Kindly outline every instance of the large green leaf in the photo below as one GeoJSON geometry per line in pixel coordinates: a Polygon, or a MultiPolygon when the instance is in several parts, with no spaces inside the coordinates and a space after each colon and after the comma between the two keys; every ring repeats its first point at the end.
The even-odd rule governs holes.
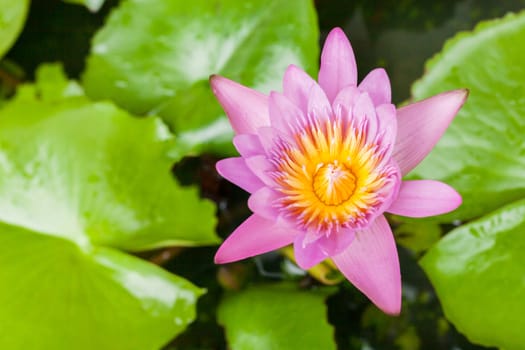
{"type": "Polygon", "coordinates": [[[0,267],[0,304],[0,349],[157,349],[183,330],[194,319],[196,298],[203,292],[190,283],[140,259],[119,252],[115,248],[134,250],[170,244],[195,245],[214,243],[218,240],[214,233],[214,205],[200,199],[196,189],[179,187],[171,175],[172,158],[167,155],[167,149],[174,150],[174,140],[160,120],[154,117],[136,119],[108,102],[94,103],[85,98],[79,85],[65,80],[56,65],[39,70],[37,84],[21,87],[16,97],[0,109],[0,267]]]}
{"type": "Polygon", "coordinates": [[[159,348],[187,326],[194,319],[196,298],[203,292],[190,283],[153,265],[111,249],[100,247],[82,248],[70,241],[0,223],[0,305],[0,348],[13,350],[24,349],[44,350],[95,349],[107,350],[118,349],[154,350],[159,348]]]}
{"type": "Polygon", "coordinates": [[[0,59],[5,54],[12,45],[22,30],[28,10],[30,2],[29,0],[19,0],[15,1],[9,0],[0,0],[0,59]]]}
{"type": "MultiPolygon", "coordinates": [[[[174,161],[167,154],[174,146],[174,140],[160,120],[154,117],[140,119],[132,117],[109,102],[92,103],[81,95],[60,100],[60,94],[78,94],[79,87],[67,82],[55,82],[49,77],[37,86],[41,99],[35,99],[33,86],[23,90],[14,101],[0,110],[0,221],[8,222],[77,241],[134,250],[170,245],[197,245],[218,243],[214,232],[215,220],[213,203],[199,199],[196,189],[178,187],[170,172],[174,161]]],[[[44,71],[40,75],[50,75],[44,71]]]]}
{"type": "Polygon", "coordinates": [[[109,17],[106,24],[95,36],[83,80],[88,95],[97,99],[110,98],[119,105],[137,114],[155,113],[163,117],[182,139],[195,150],[207,150],[220,153],[231,152],[231,129],[209,87],[208,79],[211,74],[220,74],[267,93],[271,89],[280,89],[282,76],[286,67],[291,63],[304,67],[309,73],[315,73],[318,59],[318,33],[316,17],[312,1],[250,0],[246,1],[228,0],[195,0],[190,2],[181,0],[153,0],[149,1],[129,0],[121,4],[109,17]]]}
{"type": "Polygon", "coordinates": [[[417,177],[439,179],[453,186],[462,194],[464,202],[460,208],[451,214],[447,215],[445,219],[468,219],[490,211],[525,196],[525,144],[522,139],[525,134],[525,67],[522,62],[525,55],[525,46],[520,44],[525,36],[525,12],[518,14],[511,14],[502,19],[482,23],[471,33],[461,33],[448,42],[442,52],[428,63],[426,75],[413,86],[413,95],[417,100],[442,91],[464,87],[470,88],[470,97],[442,139],[431,153],[412,173],[417,177]]]}
{"type": "Polygon", "coordinates": [[[445,314],[461,332],[465,333],[471,341],[488,346],[496,346],[506,350],[522,350],[525,343],[525,300],[524,296],[525,286],[525,267],[523,253],[525,249],[525,200],[521,200],[469,224],[459,227],[450,233],[428,252],[421,262],[424,269],[429,276],[440,298],[445,314]]]}
{"type": "Polygon", "coordinates": [[[256,286],[238,293],[228,295],[221,303],[218,310],[218,320],[226,329],[226,335],[230,349],[241,350],[263,350],[274,349],[285,350],[308,349],[319,349],[328,350],[336,348],[333,336],[333,330],[326,320],[327,314],[326,306],[324,302],[328,292],[301,291],[292,285],[284,284],[276,285],[256,286]]]}

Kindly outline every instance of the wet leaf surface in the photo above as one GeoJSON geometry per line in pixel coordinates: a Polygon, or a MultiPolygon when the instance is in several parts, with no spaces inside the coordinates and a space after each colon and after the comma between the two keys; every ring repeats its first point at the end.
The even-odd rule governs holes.
{"type": "Polygon", "coordinates": [[[232,131],[209,86],[208,80],[210,75],[219,74],[266,93],[272,89],[280,91],[282,76],[288,64],[295,64],[302,67],[312,74],[316,72],[318,56],[318,32],[314,10],[311,3],[300,0],[286,1],[273,1],[252,0],[243,2],[242,6],[235,0],[212,1],[200,0],[190,2],[153,0],[148,2],[138,1],[126,1],[113,11],[106,24],[95,36],[83,80],[88,95],[96,99],[111,99],[124,108],[136,114],[154,113],[163,117],[192,151],[207,151],[219,154],[232,154],[231,141],[232,131]]]}
{"type": "Polygon", "coordinates": [[[471,33],[461,33],[447,43],[443,51],[428,63],[428,71],[422,79],[414,85],[413,91],[415,99],[421,99],[438,92],[467,86],[470,91],[468,100],[439,143],[425,160],[412,172],[410,176],[442,180],[457,189],[463,197],[463,204],[459,209],[443,217],[447,221],[458,219],[463,220],[476,217],[525,196],[525,144],[522,139],[525,132],[525,84],[525,71],[522,67],[522,61],[525,54],[525,46],[515,44],[525,36],[525,12],[500,19],[482,23],[471,33]]]}
{"type": "Polygon", "coordinates": [[[116,343],[123,349],[158,349],[183,330],[194,318],[197,298],[204,292],[182,278],[171,274],[154,265],[118,250],[136,250],[176,244],[190,246],[216,243],[214,205],[209,201],[200,199],[195,188],[182,188],[171,175],[173,140],[165,125],[155,117],[144,119],[135,118],[108,102],[93,103],[85,97],[79,84],[65,79],[58,65],[41,67],[36,84],[21,86],[17,95],[0,110],[0,261],[3,267],[0,271],[0,301],[4,306],[0,315],[0,348],[11,349],[112,349],[116,343]]]}
{"type": "Polygon", "coordinates": [[[522,294],[525,289],[525,266],[523,262],[523,252],[525,248],[525,201],[521,200],[454,230],[429,251],[421,263],[436,289],[446,315],[471,341],[487,346],[493,346],[508,350],[522,349],[525,342],[523,331],[525,327],[525,301],[522,294]]]}

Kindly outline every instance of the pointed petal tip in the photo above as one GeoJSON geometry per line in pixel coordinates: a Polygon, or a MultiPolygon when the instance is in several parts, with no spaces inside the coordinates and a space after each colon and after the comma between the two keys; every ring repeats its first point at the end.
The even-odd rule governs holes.
{"type": "Polygon", "coordinates": [[[442,95],[452,95],[451,98],[455,97],[458,101],[458,111],[466,101],[471,91],[467,88],[462,88],[460,89],[453,90],[447,91],[442,93],[442,95]]]}
{"type": "Polygon", "coordinates": [[[450,110],[455,113],[451,114],[450,120],[452,120],[463,106],[469,96],[470,90],[466,88],[451,90],[443,92],[418,102],[430,101],[434,100],[439,104],[448,104],[450,110]]]}
{"type": "Polygon", "coordinates": [[[470,89],[466,88],[459,88],[461,89],[452,90],[453,93],[454,91],[463,95],[464,97],[464,99],[466,99],[470,93],[470,89]]]}
{"type": "MultiPolygon", "coordinates": [[[[355,65],[355,59],[352,47],[349,39],[343,29],[339,27],[335,27],[327,35],[323,49],[322,56],[325,51],[329,51],[332,49],[337,48],[344,51],[339,53],[339,54],[345,55],[340,57],[349,58],[351,57],[355,65]]],[[[326,52],[328,54],[332,54],[334,53],[326,52]]],[[[349,62],[340,62],[343,64],[349,62]]],[[[356,74],[358,72],[352,72],[356,74]]]]}
{"type": "Polygon", "coordinates": [[[468,88],[464,88],[462,89],[458,89],[459,93],[461,93],[462,97],[462,101],[460,107],[461,108],[468,98],[469,94],[470,96],[470,90],[468,88]]]}
{"type": "Polygon", "coordinates": [[[224,159],[220,159],[222,160],[217,161],[215,165],[215,168],[219,175],[223,177],[224,179],[224,176],[222,175],[224,171],[224,168],[227,167],[227,164],[225,164],[224,159]]]}
{"type": "Polygon", "coordinates": [[[373,101],[375,106],[378,106],[384,104],[391,104],[391,86],[389,76],[384,68],[376,68],[368,73],[368,75],[363,79],[359,85],[359,89],[362,91],[366,91],[369,94],[373,101]]]}
{"type": "Polygon", "coordinates": [[[396,199],[387,210],[387,212],[398,215],[410,217],[430,217],[445,214],[453,211],[461,205],[462,201],[461,195],[452,187],[442,182],[434,180],[410,180],[402,182],[399,193],[396,199]]]}
{"type": "Polygon", "coordinates": [[[388,291],[384,291],[379,293],[369,293],[362,290],[362,291],[370,300],[374,305],[386,314],[393,316],[398,316],[401,312],[402,304],[401,279],[399,274],[399,283],[395,286],[389,286],[388,291]]]}
{"type": "Polygon", "coordinates": [[[221,253],[220,255],[220,250],[215,254],[214,259],[214,263],[217,264],[223,264],[228,263],[224,257],[223,258],[221,253]]]}
{"type": "Polygon", "coordinates": [[[355,240],[347,249],[337,256],[332,257],[333,261],[346,278],[378,307],[387,314],[395,315],[399,313],[401,308],[401,276],[397,249],[391,229],[385,217],[381,216],[374,221],[370,227],[357,233],[355,240]]]}
{"type": "Polygon", "coordinates": [[[398,123],[398,132],[393,156],[400,168],[403,175],[405,175],[418,165],[430,152],[441,138],[450,124],[456,116],[468,97],[469,92],[468,89],[458,89],[441,93],[407,105],[402,107],[397,110],[398,123]]]}
{"type": "Polygon", "coordinates": [[[388,294],[384,293],[381,295],[372,295],[364,293],[372,302],[375,306],[385,313],[391,316],[398,316],[401,312],[402,303],[401,288],[400,283],[398,289],[394,291],[390,290],[388,294]]]}
{"type": "Polygon", "coordinates": [[[346,35],[342,28],[338,27],[334,27],[329,33],[327,36],[327,40],[329,38],[337,37],[337,36],[341,37],[341,36],[347,39],[346,35]]]}
{"type": "Polygon", "coordinates": [[[215,263],[221,264],[233,262],[245,259],[284,247],[292,242],[296,233],[288,228],[282,227],[272,221],[263,218],[253,214],[234,230],[218,249],[214,258],[215,263]]]}
{"type": "Polygon", "coordinates": [[[222,76],[218,75],[212,75],[209,79],[212,92],[215,96],[224,110],[229,119],[233,129],[236,134],[247,133],[255,133],[258,127],[269,125],[268,106],[268,97],[264,94],[222,76]]]}
{"type": "MultiPolygon", "coordinates": [[[[230,170],[232,167],[232,163],[234,158],[223,158],[225,159],[218,160],[215,165],[216,170],[220,176],[221,175],[224,178],[229,180],[229,176],[227,175],[231,172],[230,170]]],[[[241,158],[237,157],[239,158],[235,158],[239,163],[241,158]]]]}
{"type": "Polygon", "coordinates": [[[269,92],[268,98],[269,102],[273,100],[277,100],[281,98],[282,94],[278,93],[280,92],[274,91],[273,90],[269,92]]]}
{"type": "Polygon", "coordinates": [[[326,94],[331,103],[340,91],[347,86],[357,86],[357,68],[355,58],[352,47],[348,38],[342,29],[336,27],[330,31],[325,41],[321,54],[320,67],[318,77],[319,84],[326,94]]]}
{"type": "Polygon", "coordinates": [[[461,194],[453,188],[449,186],[451,192],[450,196],[452,197],[448,200],[450,201],[450,211],[456,210],[458,207],[462,205],[463,201],[461,194]]]}
{"type": "Polygon", "coordinates": [[[455,210],[462,205],[463,201],[462,197],[459,192],[458,192],[453,188],[445,184],[449,189],[449,198],[447,198],[448,209],[449,210],[443,213],[444,214],[454,211],[455,210]]]}
{"type": "Polygon", "coordinates": [[[454,189],[455,194],[454,198],[449,200],[449,204],[448,211],[444,213],[444,214],[455,211],[457,209],[463,204],[463,200],[461,195],[456,191],[454,189]]]}
{"type": "Polygon", "coordinates": [[[224,178],[240,187],[247,192],[252,193],[263,187],[263,184],[251,170],[247,166],[243,157],[235,157],[233,158],[227,158],[217,161],[215,166],[218,173],[224,178]]]}
{"type": "Polygon", "coordinates": [[[250,256],[245,257],[240,255],[238,256],[231,252],[227,249],[223,249],[223,248],[222,244],[217,251],[214,257],[214,264],[218,265],[225,264],[233,263],[242,260],[250,258],[250,256]]]}
{"type": "Polygon", "coordinates": [[[287,67],[285,72],[288,71],[300,71],[302,72],[303,70],[301,68],[294,64],[289,64],[287,67]]]}
{"type": "Polygon", "coordinates": [[[376,305],[377,307],[385,313],[391,316],[399,316],[401,312],[401,299],[398,300],[400,301],[390,304],[392,305],[381,305],[383,306],[376,305]]]}
{"type": "Polygon", "coordinates": [[[221,244],[216,252],[215,256],[214,257],[214,263],[217,264],[225,264],[244,259],[242,257],[240,258],[235,258],[234,254],[228,249],[228,245],[221,244]]]}
{"type": "Polygon", "coordinates": [[[213,74],[209,76],[209,82],[213,92],[215,93],[217,90],[217,88],[220,88],[220,85],[229,81],[230,80],[226,78],[217,74],[213,74]]]}

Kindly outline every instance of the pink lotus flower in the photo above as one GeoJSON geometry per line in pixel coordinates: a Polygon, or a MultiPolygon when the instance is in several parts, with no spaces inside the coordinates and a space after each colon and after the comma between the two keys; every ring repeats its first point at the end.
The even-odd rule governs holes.
{"type": "Polygon", "coordinates": [[[457,192],[446,184],[433,180],[401,181],[402,177],[412,169],[430,152],[466,99],[467,90],[457,90],[441,94],[396,110],[392,102],[389,78],[383,69],[374,69],[358,86],[356,63],[350,43],[341,29],[336,28],[329,34],[322,52],[318,83],[297,67],[290,65],[284,74],[283,93],[272,92],[267,96],[218,75],[211,78],[212,89],[228,116],[236,135],[232,141],[241,156],[222,160],[217,163],[217,169],[222,176],[250,193],[248,204],[253,214],[226,239],[215,256],[215,263],[228,263],[277,249],[292,243],[297,264],[305,270],[330,257],[346,278],[387,314],[399,314],[401,306],[401,277],[395,241],[384,212],[413,217],[425,217],[449,212],[460,206],[461,198],[457,192]]]}

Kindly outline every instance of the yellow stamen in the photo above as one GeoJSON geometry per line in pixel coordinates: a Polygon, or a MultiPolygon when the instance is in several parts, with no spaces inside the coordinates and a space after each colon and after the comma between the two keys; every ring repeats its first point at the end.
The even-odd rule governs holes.
{"type": "Polygon", "coordinates": [[[354,192],[356,187],[356,178],[352,172],[343,165],[338,163],[337,160],[332,163],[320,167],[313,177],[313,190],[319,200],[328,206],[337,206],[348,200],[354,192]]]}
{"type": "Polygon", "coordinates": [[[363,132],[356,128],[333,121],[327,121],[325,125],[311,125],[295,135],[295,142],[286,144],[275,157],[278,168],[276,174],[276,182],[280,185],[278,189],[283,195],[281,203],[282,210],[290,217],[298,221],[300,225],[317,230],[332,230],[341,227],[358,226],[382,200],[378,196],[379,190],[384,186],[393,169],[386,169],[382,163],[382,155],[377,152],[377,145],[369,142],[363,132]]]}

